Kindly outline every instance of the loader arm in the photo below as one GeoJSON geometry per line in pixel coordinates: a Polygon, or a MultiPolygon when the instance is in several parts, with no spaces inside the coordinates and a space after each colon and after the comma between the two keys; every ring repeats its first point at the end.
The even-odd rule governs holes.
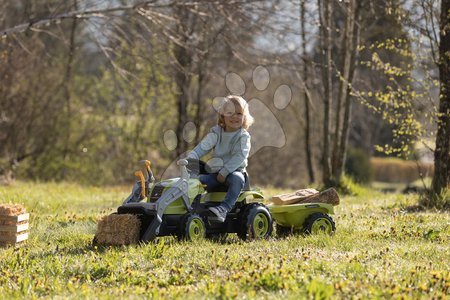
{"type": "Polygon", "coordinates": [[[174,185],[164,192],[161,196],[155,203],[155,215],[153,220],[148,227],[142,237],[142,241],[149,241],[154,239],[159,233],[163,215],[167,207],[175,201],[181,198],[188,212],[192,212],[194,210],[190,204],[188,194],[188,186],[189,175],[186,170],[187,161],[181,160],[176,163],[180,166],[181,170],[181,177],[174,185]]]}
{"type": "Polygon", "coordinates": [[[142,200],[147,197],[150,190],[155,180],[153,173],[151,169],[151,162],[148,160],[141,160],[139,163],[143,166],[143,170],[140,170],[139,170],[134,173],[138,180],[134,186],[133,186],[131,194],[123,201],[123,204],[134,203],[140,202],[142,200]],[[144,174],[144,170],[145,171],[145,176],[144,174]]]}

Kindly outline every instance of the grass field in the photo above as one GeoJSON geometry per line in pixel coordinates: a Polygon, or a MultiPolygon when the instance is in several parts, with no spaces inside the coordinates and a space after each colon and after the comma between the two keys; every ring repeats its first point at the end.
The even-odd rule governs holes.
{"type": "MultiPolygon", "coordinates": [[[[113,211],[128,193],[128,188],[97,188],[66,184],[47,183],[43,184],[18,182],[13,186],[0,188],[0,203],[23,203],[31,214],[30,239],[21,248],[0,248],[0,295],[4,298],[96,298],[100,299],[119,298],[178,298],[191,299],[206,298],[323,299],[376,298],[437,299],[450,297],[450,213],[431,211],[409,213],[405,208],[417,201],[416,196],[392,194],[388,195],[369,191],[358,197],[343,197],[334,217],[337,228],[335,235],[300,236],[243,243],[233,235],[223,244],[206,241],[196,243],[180,242],[173,238],[161,238],[151,244],[93,250],[91,244],[98,218],[113,211]]],[[[272,194],[273,190],[267,189],[265,194],[272,194]]]]}

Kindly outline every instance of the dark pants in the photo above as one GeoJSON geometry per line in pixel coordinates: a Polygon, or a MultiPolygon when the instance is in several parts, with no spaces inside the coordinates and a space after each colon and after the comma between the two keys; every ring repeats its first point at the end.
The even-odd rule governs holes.
{"type": "MultiPolygon", "coordinates": [[[[245,183],[245,179],[243,173],[238,171],[236,171],[229,174],[226,178],[224,183],[228,188],[227,193],[222,204],[229,212],[233,208],[240,193],[243,188],[245,183]]],[[[207,190],[210,191],[223,184],[217,181],[217,173],[212,174],[204,175],[200,175],[199,179],[202,183],[207,185],[207,190]]]]}

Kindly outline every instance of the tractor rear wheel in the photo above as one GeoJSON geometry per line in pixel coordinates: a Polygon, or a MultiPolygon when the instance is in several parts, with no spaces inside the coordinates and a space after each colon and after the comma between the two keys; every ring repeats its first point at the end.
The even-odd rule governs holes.
{"type": "Polygon", "coordinates": [[[267,208],[263,204],[257,203],[251,203],[243,212],[241,216],[241,227],[237,235],[243,240],[251,240],[267,238],[271,235],[273,228],[273,221],[271,216],[267,208]]]}
{"type": "Polygon", "coordinates": [[[201,240],[205,238],[206,228],[204,222],[200,216],[196,214],[189,214],[185,218],[178,237],[182,240],[190,241],[194,241],[201,240]]]}
{"type": "Polygon", "coordinates": [[[320,233],[333,234],[336,229],[335,224],[332,218],[328,215],[323,213],[318,212],[312,214],[306,219],[304,228],[304,232],[307,234],[316,234],[320,233]]]}

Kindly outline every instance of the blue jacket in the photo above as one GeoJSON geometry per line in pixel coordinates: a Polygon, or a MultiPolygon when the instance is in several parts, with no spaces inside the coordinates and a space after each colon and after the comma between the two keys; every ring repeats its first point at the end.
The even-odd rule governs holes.
{"type": "Polygon", "coordinates": [[[210,129],[210,131],[194,149],[189,153],[188,158],[200,159],[212,150],[214,151],[212,157],[206,164],[211,168],[212,172],[217,172],[225,177],[230,173],[237,171],[245,172],[248,161],[248,156],[251,148],[250,135],[244,128],[233,132],[225,132],[223,128],[217,125],[210,129]]]}

